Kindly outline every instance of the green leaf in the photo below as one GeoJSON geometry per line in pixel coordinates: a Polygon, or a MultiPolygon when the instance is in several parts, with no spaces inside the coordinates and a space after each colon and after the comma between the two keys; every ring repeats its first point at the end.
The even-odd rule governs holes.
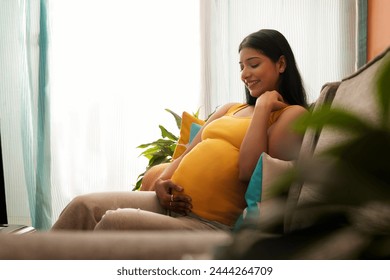
{"type": "Polygon", "coordinates": [[[377,87],[377,91],[379,102],[379,106],[381,107],[383,115],[382,123],[383,127],[390,127],[390,60],[389,58],[380,71],[378,76],[377,87]]]}
{"type": "Polygon", "coordinates": [[[137,148],[144,149],[149,147],[150,146],[164,146],[171,145],[175,143],[176,143],[176,141],[164,139],[159,139],[153,142],[139,145],[137,148]]]}
{"type": "Polygon", "coordinates": [[[200,108],[198,108],[198,110],[194,113],[193,114],[194,117],[199,118],[200,108]]]}
{"type": "Polygon", "coordinates": [[[216,107],[212,113],[210,113],[204,121],[206,121],[217,111],[218,107],[216,107]]]}
{"type": "Polygon", "coordinates": [[[346,162],[349,167],[353,167],[359,173],[363,174],[367,173],[371,176],[381,180],[382,182],[386,182],[389,187],[390,185],[390,172],[388,172],[388,166],[386,163],[390,157],[390,131],[379,130],[373,130],[368,133],[364,133],[355,138],[329,148],[325,153],[333,156],[340,161],[346,162]]]}
{"type": "Polygon", "coordinates": [[[172,157],[173,154],[171,146],[166,146],[168,147],[163,147],[161,150],[163,154],[165,154],[167,156],[172,157]]]}
{"type": "Polygon", "coordinates": [[[152,146],[155,144],[151,143],[145,143],[147,144],[142,144],[136,147],[136,148],[143,149],[150,147],[148,146],[152,146]]]}
{"type": "Polygon", "coordinates": [[[347,111],[340,109],[336,108],[332,108],[331,109],[329,105],[325,105],[313,112],[305,114],[301,117],[295,122],[294,127],[297,131],[301,132],[305,132],[306,128],[312,128],[318,130],[322,129],[325,126],[330,126],[338,128],[354,133],[361,133],[364,131],[369,131],[373,129],[372,126],[353,114],[347,111]]]}
{"type": "Polygon", "coordinates": [[[170,151],[170,155],[173,155],[176,148],[177,144],[173,144],[175,145],[172,145],[169,147],[170,151]]]}
{"type": "Polygon", "coordinates": [[[142,181],[144,176],[146,172],[146,171],[138,175],[136,184],[135,185],[133,189],[131,190],[134,191],[139,190],[142,184],[142,181]]]}
{"type": "Polygon", "coordinates": [[[169,146],[176,143],[177,142],[169,139],[160,139],[156,141],[156,145],[160,147],[164,147],[169,146]]]}
{"type": "Polygon", "coordinates": [[[133,191],[139,190],[142,184],[142,178],[138,180],[137,180],[136,184],[132,190],[133,191]]]}
{"type": "Polygon", "coordinates": [[[152,158],[149,162],[149,166],[151,167],[162,163],[168,162],[171,160],[168,157],[162,154],[160,156],[156,156],[152,158]]]}
{"type": "Polygon", "coordinates": [[[139,155],[141,155],[146,157],[151,156],[157,152],[160,151],[160,148],[156,147],[152,147],[144,151],[139,155]]]}
{"type": "Polygon", "coordinates": [[[178,127],[179,130],[181,127],[182,118],[177,114],[171,110],[169,109],[165,109],[165,111],[169,112],[175,119],[177,127],[178,127]]]}
{"type": "Polygon", "coordinates": [[[169,139],[177,141],[178,140],[178,136],[177,138],[173,133],[169,132],[166,128],[161,125],[159,125],[160,131],[161,129],[161,134],[163,138],[169,138],[169,139]]]}

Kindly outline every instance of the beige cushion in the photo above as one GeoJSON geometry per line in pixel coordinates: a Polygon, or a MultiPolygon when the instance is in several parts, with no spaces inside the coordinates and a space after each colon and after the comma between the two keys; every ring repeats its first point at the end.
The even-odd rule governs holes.
{"type": "Polygon", "coordinates": [[[275,195],[275,190],[274,188],[281,178],[289,171],[293,169],[294,165],[294,161],[285,161],[274,158],[266,154],[263,160],[263,191],[262,200],[257,204],[260,210],[259,221],[262,228],[268,228],[275,223],[278,223],[284,214],[285,206],[285,199],[275,195]]]}
{"type": "Polygon", "coordinates": [[[247,203],[251,203],[248,200],[248,193],[251,192],[250,197],[251,202],[255,199],[257,200],[257,205],[249,205],[250,210],[244,209],[243,218],[247,219],[248,210],[251,212],[250,221],[251,224],[264,225],[271,221],[274,222],[276,216],[280,216],[283,212],[283,208],[280,203],[279,197],[280,193],[275,187],[278,187],[278,182],[282,179],[284,174],[293,168],[295,162],[291,161],[286,161],[274,158],[266,153],[263,153],[253,175],[251,176],[259,176],[258,180],[253,181],[260,184],[258,185],[253,184],[252,179],[246,195],[247,203]]]}
{"type": "Polygon", "coordinates": [[[286,161],[274,158],[269,155],[265,153],[263,156],[263,163],[262,186],[262,197],[261,201],[264,201],[275,196],[274,191],[275,191],[272,187],[273,184],[277,183],[280,178],[288,171],[292,169],[294,165],[294,161],[286,161]]]}

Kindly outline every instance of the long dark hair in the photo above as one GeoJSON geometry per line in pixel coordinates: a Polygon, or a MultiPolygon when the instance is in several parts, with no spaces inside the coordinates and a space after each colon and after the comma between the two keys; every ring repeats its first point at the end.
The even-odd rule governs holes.
{"type": "MultiPolygon", "coordinates": [[[[239,46],[239,52],[244,48],[249,48],[256,49],[276,63],[283,54],[286,60],[286,69],[281,75],[281,80],[279,92],[287,103],[291,105],[299,105],[307,107],[307,99],[301,76],[297,67],[294,55],[288,42],[284,36],[278,31],[270,29],[263,29],[249,35],[245,38],[243,40],[239,46]]],[[[257,98],[251,96],[249,91],[245,86],[246,98],[246,102],[251,105],[255,104],[257,98]]]]}

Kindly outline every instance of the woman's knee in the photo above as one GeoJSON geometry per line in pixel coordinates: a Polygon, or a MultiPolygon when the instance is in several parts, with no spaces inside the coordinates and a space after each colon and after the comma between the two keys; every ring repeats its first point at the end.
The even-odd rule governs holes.
{"type": "Polygon", "coordinates": [[[101,217],[107,209],[103,206],[101,202],[100,204],[98,199],[92,194],[84,194],[86,195],[81,195],[74,198],[67,206],[62,213],[68,213],[68,215],[78,216],[80,218],[89,219],[95,223],[99,221],[101,217]]]}
{"type": "Polygon", "coordinates": [[[53,230],[60,229],[93,229],[98,221],[100,220],[99,213],[97,213],[96,208],[92,206],[94,203],[88,195],[82,195],[74,198],[69,203],[63,210],[58,219],[52,228],[53,230]]]}
{"type": "Polygon", "coordinates": [[[119,209],[115,210],[109,210],[105,212],[100,221],[96,226],[94,230],[123,230],[136,229],[138,222],[136,222],[140,219],[136,216],[139,216],[140,209],[119,209]]]}
{"type": "Polygon", "coordinates": [[[124,209],[110,210],[105,213],[99,223],[96,225],[95,230],[148,230],[171,229],[176,229],[181,228],[181,226],[176,219],[165,215],[153,212],[147,211],[142,210],[138,208],[126,208],[124,209]]]}
{"type": "Polygon", "coordinates": [[[90,209],[94,203],[92,202],[94,201],[91,197],[90,195],[81,195],[72,199],[66,208],[75,209],[83,211],[90,209]]]}

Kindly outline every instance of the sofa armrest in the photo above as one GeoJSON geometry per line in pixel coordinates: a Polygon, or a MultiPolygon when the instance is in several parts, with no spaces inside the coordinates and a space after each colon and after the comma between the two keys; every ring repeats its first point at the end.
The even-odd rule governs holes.
{"type": "Polygon", "coordinates": [[[17,259],[30,260],[89,260],[98,259],[107,260],[111,259],[115,260],[126,259],[148,260],[155,259],[181,259],[187,256],[205,256],[211,257],[215,248],[229,244],[231,237],[229,233],[221,231],[117,231],[100,232],[70,231],[59,231],[57,232],[38,232],[26,235],[19,235],[7,234],[1,235],[0,242],[0,259],[19,260],[17,259]]]}

